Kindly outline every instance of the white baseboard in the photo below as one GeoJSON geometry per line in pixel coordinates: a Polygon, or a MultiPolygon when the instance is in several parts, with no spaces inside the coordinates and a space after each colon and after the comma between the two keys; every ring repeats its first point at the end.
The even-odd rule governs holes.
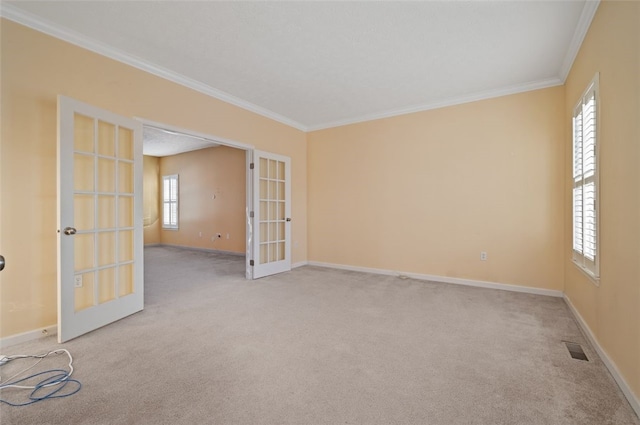
{"type": "Polygon", "coordinates": [[[178,248],[189,250],[214,253],[226,254],[245,257],[247,253],[243,252],[238,252],[222,250],[206,248],[198,247],[187,246],[175,244],[157,244],[153,245],[145,245],[145,247],[154,246],[162,246],[178,248]]]}
{"type": "Polygon", "coordinates": [[[301,267],[308,265],[308,262],[306,261],[300,261],[302,262],[297,262],[292,264],[291,268],[293,269],[301,267]]]}
{"type": "Polygon", "coordinates": [[[590,328],[573,304],[568,296],[564,294],[563,298],[584,333],[592,346],[595,350],[609,371],[620,388],[635,412],[640,418],[640,400],[635,395],[625,380],[620,373],[616,365],[608,355],[605,350],[601,347],[590,328]]]}
{"type": "Polygon", "coordinates": [[[0,347],[7,347],[21,343],[57,334],[57,325],[56,324],[41,328],[30,331],[5,337],[0,340],[0,347]]]}
{"type": "Polygon", "coordinates": [[[368,273],[404,277],[421,280],[462,285],[468,286],[502,290],[540,295],[556,297],[563,297],[563,291],[499,283],[466,279],[406,272],[402,272],[390,270],[345,265],[312,261],[308,261],[308,265],[368,273]]]}

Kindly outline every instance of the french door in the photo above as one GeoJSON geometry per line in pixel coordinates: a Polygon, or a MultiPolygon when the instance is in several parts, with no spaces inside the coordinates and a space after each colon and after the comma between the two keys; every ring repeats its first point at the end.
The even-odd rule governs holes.
{"type": "Polygon", "coordinates": [[[253,157],[253,204],[254,212],[253,271],[253,279],[291,270],[291,161],[288,157],[255,150],[253,157]]]}
{"type": "Polygon", "coordinates": [[[142,124],[138,122],[63,96],[58,96],[58,341],[64,342],[127,316],[143,309],[143,238],[142,215],[142,124]]]}

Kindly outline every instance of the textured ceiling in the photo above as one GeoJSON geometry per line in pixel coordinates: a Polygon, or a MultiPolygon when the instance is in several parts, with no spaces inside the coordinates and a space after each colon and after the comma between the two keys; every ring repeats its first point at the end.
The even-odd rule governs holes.
{"type": "Polygon", "coordinates": [[[191,151],[207,148],[219,146],[213,142],[202,138],[179,133],[146,125],[143,128],[143,155],[159,157],[169,156],[191,151]]]}
{"type": "Polygon", "coordinates": [[[311,130],[561,84],[564,80],[598,4],[591,1],[509,1],[349,2],[149,2],[119,1],[115,2],[3,2],[3,16],[36,28],[304,130],[311,130]]]}

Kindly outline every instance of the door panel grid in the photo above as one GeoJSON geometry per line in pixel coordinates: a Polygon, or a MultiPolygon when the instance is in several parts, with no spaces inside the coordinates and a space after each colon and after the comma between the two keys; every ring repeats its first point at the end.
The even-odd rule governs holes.
{"type": "Polygon", "coordinates": [[[134,243],[133,232],[134,220],[133,183],[134,177],[133,138],[131,129],[74,112],[73,175],[74,187],[73,200],[74,224],[77,230],[74,240],[75,275],[74,304],[76,312],[132,294],[134,289],[134,266],[133,261],[134,243]]]}
{"type": "Polygon", "coordinates": [[[284,213],[285,209],[285,163],[282,161],[264,158],[260,158],[260,192],[259,196],[260,200],[260,263],[264,264],[277,261],[281,261],[285,259],[285,226],[286,218],[284,213]]]}
{"type": "Polygon", "coordinates": [[[142,200],[142,126],[140,122],[63,96],[58,96],[58,165],[57,169],[58,191],[58,342],[64,342],[142,310],[144,306],[144,286],[142,200]]]}

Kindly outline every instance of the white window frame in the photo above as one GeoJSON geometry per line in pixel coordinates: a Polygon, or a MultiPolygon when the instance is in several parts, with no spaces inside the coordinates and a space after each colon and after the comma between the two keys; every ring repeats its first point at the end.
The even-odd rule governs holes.
{"type": "Polygon", "coordinates": [[[572,241],[573,261],[597,286],[599,283],[600,250],[599,243],[600,238],[599,231],[599,144],[600,110],[599,87],[599,74],[597,72],[574,108],[572,124],[572,144],[573,152],[572,175],[572,241]]]}
{"type": "Polygon", "coordinates": [[[166,175],[162,177],[163,182],[162,185],[162,228],[169,230],[179,230],[179,177],[177,173],[173,175],[166,175]],[[172,220],[171,213],[167,219],[167,205],[170,211],[172,204],[175,204],[175,220],[172,220]],[[175,194],[171,192],[172,183],[175,179],[175,194]],[[168,181],[169,194],[166,193],[167,183],[168,181]]]}

